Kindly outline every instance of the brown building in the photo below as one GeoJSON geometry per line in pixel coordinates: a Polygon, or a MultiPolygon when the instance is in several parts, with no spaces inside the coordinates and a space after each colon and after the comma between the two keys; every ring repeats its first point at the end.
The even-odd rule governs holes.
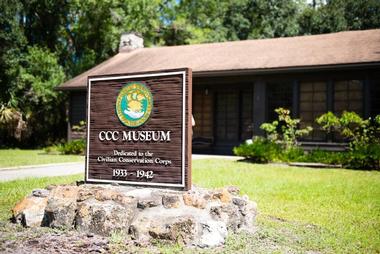
{"type": "MultiPolygon", "coordinates": [[[[254,135],[261,135],[260,125],[264,122],[273,120],[275,116],[274,110],[280,106],[291,109],[295,117],[299,117],[304,124],[315,126],[314,119],[323,113],[329,111],[339,113],[345,110],[354,111],[364,117],[380,114],[380,29],[373,30],[343,32],[330,34],[284,38],[239,41],[181,46],[142,48],[141,38],[131,34],[123,36],[119,54],[61,85],[60,89],[70,92],[69,123],[68,139],[78,137],[70,128],[86,118],[86,84],[88,75],[115,74],[139,72],[189,67],[193,69],[193,114],[196,122],[193,138],[193,150],[197,152],[218,153],[231,153],[231,148],[254,135]]],[[[339,137],[327,136],[323,132],[316,130],[303,140],[303,145],[324,147],[339,146],[339,137]]]]}

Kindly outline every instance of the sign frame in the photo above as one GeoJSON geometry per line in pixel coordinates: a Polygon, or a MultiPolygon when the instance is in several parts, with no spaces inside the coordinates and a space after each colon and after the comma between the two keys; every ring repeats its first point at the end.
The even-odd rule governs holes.
{"type": "Polygon", "coordinates": [[[86,116],[86,140],[87,144],[86,148],[85,165],[85,183],[106,183],[110,184],[115,183],[124,185],[128,185],[146,187],[158,187],[178,189],[186,190],[190,190],[192,185],[191,161],[192,151],[192,81],[192,70],[189,68],[182,68],[180,69],[164,70],[160,71],[144,72],[131,73],[123,74],[119,74],[88,76],[87,87],[86,116]],[[175,183],[143,182],[117,180],[107,180],[90,178],[89,173],[90,146],[91,113],[91,87],[95,85],[97,81],[110,81],[123,80],[137,78],[153,78],[169,76],[173,76],[179,74],[182,78],[182,94],[181,99],[182,105],[181,116],[182,120],[181,127],[181,183],[175,183]]]}

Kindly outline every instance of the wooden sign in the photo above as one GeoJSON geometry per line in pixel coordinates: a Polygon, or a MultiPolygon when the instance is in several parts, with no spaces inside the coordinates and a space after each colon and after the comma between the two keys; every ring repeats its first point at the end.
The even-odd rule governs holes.
{"type": "Polygon", "coordinates": [[[190,69],[179,69],[158,72],[103,76],[92,76],[88,78],[87,121],[87,148],[85,182],[104,183],[112,183],[177,188],[186,190],[191,188],[191,142],[192,114],[191,110],[192,76],[190,69]]]}

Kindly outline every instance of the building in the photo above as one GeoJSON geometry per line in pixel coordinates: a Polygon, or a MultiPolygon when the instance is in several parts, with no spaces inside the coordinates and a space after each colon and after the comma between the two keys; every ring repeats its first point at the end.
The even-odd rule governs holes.
{"type": "MultiPolygon", "coordinates": [[[[61,85],[58,89],[70,92],[68,134],[69,140],[79,135],[71,130],[73,126],[86,119],[86,84],[88,75],[117,74],[189,67],[193,69],[193,113],[196,123],[193,136],[193,150],[197,152],[218,153],[231,153],[232,147],[253,136],[262,134],[260,125],[275,118],[274,108],[283,107],[291,109],[294,116],[301,118],[303,124],[315,126],[314,119],[323,113],[329,111],[339,113],[345,110],[354,111],[364,117],[380,114],[380,29],[371,30],[342,32],[329,34],[282,38],[164,47],[143,48],[141,38],[133,34],[123,35],[119,53],[106,61],[61,85]]],[[[310,136],[304,138],[302,145],[328,147],[339,143],[339,137],[329,136],[315,129],[310,136]]]]}

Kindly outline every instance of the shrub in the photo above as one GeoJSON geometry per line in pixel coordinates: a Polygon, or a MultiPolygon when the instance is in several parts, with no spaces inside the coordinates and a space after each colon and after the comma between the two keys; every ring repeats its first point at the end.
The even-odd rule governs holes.
{"type": "Polygon", "coordinates": [[[86,122],[84,121],[80,121],[78,125],[75,125],[71,127],[72,131],[77,132],[84,132],[86,128],[86,122]]]}
{"type": "Polygon", "coordinates": [[[366,170],[375,169],[380,169],[380,144],[376,143],[360,145],[355,145],[354,149],[351,149],[347,154],[346,159],[343,163],[345,167],[356,169],[368,169],[366,170]]]}
{"type": "Polygon", "coordinates": [[[345,167],[361,169],[379,169],[380,157],[380,117],[379,115],[374,118],[364,119],[354,112],[348,112],[344,111],[340,117],[335,116],[333,113],[329,112],[318,117],[316,121],[325,131],[330,132],[334,130],[339,132],[344,137],[349,140],[350,149],[349,150],[341,161],[345,167]]]}
{"type": "Polygon", "coordinates": [[[261,137],[257,137],[252,140],[252,143],[244,143],[237,147],[234,147],[233,151],[235,155],[242,156],[247,159],[257,163],[266,163],[272,161],[274,161],[278,156],[280,149],[280,147],[276,144],[264,138],[261,137]]]}
{"type": "Polygon", "coordinates": [[[304,128],[300,128],[299,124],[301,119],[295,119],[291,118],[290,114],[290,110],[282,108],[278,108],[274,110],[278,115],[278,120],[276,120],[271,123],[264,123],[259,127],[266,132],[266,136],[270,141],[284,145],[286,150],[297,145],[297,138],[307,135],[312,131],[312,127],[308,126],[304,128]]]}
{"type": "Polygon", "coordinates": [[[50,145],[52,146],[48,146],[44,148],[43,147],[44,152],[48,154],[56,154],[60,153],[58,151],[58,146],[56,145],[50,145]]]}
{"type": "Polygon", "coordinates": [[[305,161],[305,153],[303,149],[298,147],[292,147],[285,150],[281,150],[279,154],[280,160],[286,162],[300,162],[305,161]]]}
{"type": "Polygon", "coordinates": [[[251,144],[246,143],[234,148],[233,152],[237,155],[242,156],[254,162],[264,163],[276,160],[287,161],[295,161],[304,156],[303,150],[297,147],[297,138],[301,137],[308,134],[312,131],[312,127],[301,128],[299,127],[300,119],[293,119],[290,115],[290,110],[282,108],[279,108],[274,111],[278,114],[278,120],[276,120],[271,123],[263,123],[260,128],[264,130],[266,134],[266,138],[260,137],[256,137],[251,144]]]}
{"type": "Polygon", "coordinates": [[[346,152],[341,152],[327,151],[318,149],[308,152],[305,156],[304,162],[313,162],[320,163],[337,165],[341,165],[345,164],[346,154],[346,152]]]}
{"type": "Polygon", "coordinates": [[[84,154],[86,146],[85,140],[83,139],[77,139],[79,140],[74,140],[57,146],[57,150],[62,154],[84,154]]]}

